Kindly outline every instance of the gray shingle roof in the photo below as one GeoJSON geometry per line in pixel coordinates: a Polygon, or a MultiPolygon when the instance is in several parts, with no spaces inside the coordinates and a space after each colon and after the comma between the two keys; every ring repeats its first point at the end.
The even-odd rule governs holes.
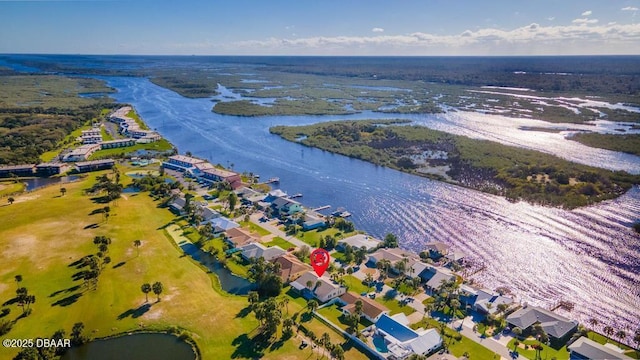
{"type": "Polygon", "coordinates": [[[509,323],[522,329],[528,328],[537,322],[540,322],[545,332],[550,336],[557,338],[561,338],[576,328],[578,323],[574,320],[570,320],[562,316],[545,309],[533,306],[529,306],[516,311],[508,316],[507,320],[509,323]]]}

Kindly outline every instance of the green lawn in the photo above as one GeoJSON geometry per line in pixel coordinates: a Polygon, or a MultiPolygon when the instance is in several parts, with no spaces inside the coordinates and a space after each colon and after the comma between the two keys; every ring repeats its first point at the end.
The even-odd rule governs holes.
{"type": "Polygon", "coordinates": [[[286,250],[290,248],[294,248],[295,246],[293,244],[278,236],[278,237],[273,238],[272,241],[262,243],[264,244],[262,245],[268,246],[266,247],[278,246],[283,249],[286,250]]]}
{"type": "Polygon", "coordinates": [[[323,229],[319,229],[307,231],[299,231],[296,235],[296,237],[313,247],[317,247],[319,243],[321,237],[326,237],[328,234],[339,240],[352,235],[356,234],[356,232],[342,233],[339,229],[333,228],[325,228],[323,229]]]}
{"type": "Polygon", "coordinates": [[[362,281],[355,277],[351,275],[347,275],[343,276],[343,280],[344,279],[349,290],[358,294],[360,294],[364,292],[368,292],[372,290],[372,288],[367,288],[367,286],[366,285],[362,283],[362,281]]]}
{"type": "MultiPolygon", "coordinates": [[[[543,359],[548,358],[554,357],[559,360],[569,359],[569,353],[567,350],[566,345],[558,350],[557,350],[542,343],[543,349],[540,353],[543,359]]],[[[518,348],[518,353],[529,359],[536,359],[536,351],[529,347],[528,351],[523,348],[524,344],[531,346],[531,345],[540,344],[537,340],[531,339],[527,339],[529,340],[520,341],[520,344],[518,348]]],[[[512,339],[508,344],[508,348],[513,351],[514,345],[515,339],[512,339]]]]}
{"type": "MultiPolygon", "coordinates": [[[[166,329],[174,325],[190,331],[205,359],[234,358],[305,359],[310,354],[298,351],[299,340],[294,339],[256,353],[252,340],[258,324],[254,316],[243,311],[247,305],[246,297],[230,295],[216,288],[217,279],[189,257],[184,256],[176,245],[166,237],[164,229],[176,220],[172,212],[162,208],[145,193],[130,195],[110,204],[111,214],[107,221],[101,214],[91,214],[106,205],[96,203],[82,192],[95,181],[95,176],[111,172],[100,172],[89,175],[85,180],[66,184],[67,194],[61,197],[58,187],[47,187],[25,195],[16,196],[16,204],[0,206],[0,245],[3,250],[0,254],[0,304],[15,297],[15,275],[22,275],[23,279],[20,284],[36,297],[36,302],[31,306],[32,314],[25,318],[17,319],[22,311],[17,305],[2,306],[11,308],[11,313],[0,320],[18,321],[5,337],[18,338],[49,337],[58,329],[64,329],[68,335],[74,322],[84,322],[86,336],[101,337],[142,329],[166,329]],[[96,253],[97,249],[91,240],[98,235],[105,235],[113,239],[108,252],[113,262],[103,268],[96,290],[84,288],[81,281],[73,281],[73,275],[82,270],[71,264],[87,255],[96,253]],[[151,293],[147,305],[140,287],[143,283],[161,281],[165,289],[159,303],[151,293]],[[142,247],[135,249],[132,242],[136,239],[142,240],[142,247]]],[[[0,359],[13,358],[18,349],[0,348],[0,359]]],[[[331,329],[319,322],[313,321],[319,335],[331,329]]],[[[353,358],[367,358],[354,351],[353,358]]],[[[300,307],[293,300],[289,307],[300,307]]]]}
{"type": "MultiPolygon", "coordinates": [[[[345,317],[337,304],[333,304],[333,305],[320,309],[316,312],[318,313],[326,318],[334,324],[340,327],[341,329],[346,331],[348,326],[345,317]]],[[[368,326],[370,326],[372,323],[363,317],[362,317],[360,321],[360,325],[359,329],[361,330],[368,326]]]]}
{"type": "Polygon", "coordinates": [[[471,359],[494,359],[494,353],[478,343],[458,333],[454,330],[447,326],[442,327],[443,324],[434,319],[428,317],[415,324],[410,325],[414,330],[420,328],[436,328],[442,336],[442,329],[444,329],[445,336],[443,336],[443,341],[448,344],[450,352],[454,355],[459,357],[463,355],[465,352],[471,354],[471,359]],[[456,340],[454,336],[458,335],[462,336],[460,340],[456,340]]]}
{"type": "Polygon", "coordinates": [[[244,228],[247,228],[252,232],[258,233],[261,236],[265,236],[271,234],[269,231],[263,228],[258,225],[251,222],[248,222],[242,221],[238,223],[244,228]]]}
{"type": "Polygon", "coordinates": [[[381,294],[376,297],[375,300],[380,303],[387,307],[390,311],[390,316],[401,312],[408,316],[416,311],[415,309],[409,306],[405,305],[401,305],[397,299],[385,299],[383,295],[381,294]]]}
{"type": "MultiPolygon", "coordinates": [[[[20,182],[8,181],[4,181],[0,182],[0,198],[10,195],[20,193],[25,190],[25,186],[24,183],[20,182]]],[[[6,200],[2,202],[4,203],[6,200]]]]}

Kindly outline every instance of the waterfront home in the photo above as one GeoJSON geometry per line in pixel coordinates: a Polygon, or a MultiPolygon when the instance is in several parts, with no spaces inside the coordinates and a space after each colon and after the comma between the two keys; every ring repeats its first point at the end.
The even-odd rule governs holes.
{"type": "Polygon", "coordinates": [[[305,213],[304,216],[304,220],[302,224],[302,228],[305,232],[306,231],[317,229],[325,227],[327,225],[325,220],[319,216],[314,215],[309,213],[305,213]]]}
{"type": "Polygon", "coordinates": [[[459,263],[463,263],[467,255],[463,252],[459,250],[450,250],[445,256],[446,259],[450,261],[459,263]]]}
{"type": "Polygon", "coordinates": [[[92,154],[101,149],[101,144],[86,144],[88,145],[83,145],[75,149],[64,155],[62,160],[66,162],[70,162],[83,161],[88,159],[92,154]]]}
{"type": "Polygon", "coordinates": [[[302,262],[296,257],[290,254],[286,254],[276,258],[272,261],[279,264],[280,264],[280,268],[279,275],[285,285],[297,279],[304,273],[312,270],[311,266],[306,264],[302,262]]]}
{"type": "Polygon", "coordinates": [[[319,277],[313,272],[309,271],[304,273],[297,279],[291,283],[291,287],[297,291],[306,299],[315,298],[324,303],[342,295],[346,292],[346,288],[335,283],[327,277],[319,277]]]}
{"type": "Polygon", "coordinates": [[[390,310],[383,305],[374,300],[373,300],[366,296],[362,296],[352,292],[347,292],[337,299],[337,301],[344,306],[340,310],[346,315],[353,314],[356,309],[356,303],[358,300],[362,302],[362,316],[373,323],[376,323],[382,315],[389,314],[390,310]]]}
{"type": "Polygon", "coordinates": [[[33,176],[34,174],[35,164],[26,164],[22,165],[0,166],[0,177],[10,177],[14,176],[23,177],[33,176]]]}
{"type": "Polygon", "coordinates": [[[559,345],[565,343],[577,328],[579,322],[571,320],[553,312],[540,307],[532,306],[526,306],[509,315],[506,319],[509,324],[513,327],[518,327],[522,329],[525,334],[531,329],[532,325],[539,323],[550,338],[551,342],[555,345],[559,345]]]}
{"type": "Polygon", "coordinates": [[[190,170],[195,169],[195,165],[203,163],[206,163],[206,161],[201,159],[191,157],[182,155],[174,155],[170,156],[166,162],[163,162],[162,166],[169,169],[178,171],[182,172],[186,172],[190,170]]]}
{"type": "Polygon", "coordinates": [[[224,241],[234,248],[239,248],[247,244],[254,242],[258,242],[259,240],[251,235],[248,231],[238,227],[234,227],[227,230],[226,229],[224,241]]]}
{"type": "Polygon", "coordinates": [[[70,168],[69,164],[56,162],[52,162],[50,163],[41,163],[36,166],[36,173],[40,176],[48,176],[61,174],[67,172],[70,168]]]}
{"type": "Polygon", "coordinates": [[[209,182],[213,182],[226,181],[231,185],[232,189],[236,189],[242,186],[242,181],[240,175],[234,172],[213,167],[207,167],[200,170],[200,178],[205,180],[209,182]]]}
{"type": "Polygon", "coordinates": [[[128,116],[128,113],[133,109],[129,106],[125,106],[118,109],[108,117],[109,121],[119,124],[119,130],[121,134],[137,139],[142,139],[142,142],[151,142],[161,139],[160,135],[156,131],[142,129],[136,120],[128,116]]]}
{"type": "Polygon", "coordinates": [[[408,251],[397,248],[387,248],[380,249],[369,255],[368,261],[371,265],[375,266],[380,260],[384,259],[389,261],[393,265],[397,262],[403,259],[417,261],[416,255],[408,251]]]}
{"type": "Polygon", "coordinates": [[[271,203],[277,199],[280,198],[287,198],[288,194],[285,192],[279,189],[275,189],[270,191],[269,191],[267,195],[263,198],[263,202],[267,203],[271,203]]]}
{"type": "Polygon", "coordinates": [[[514,302],[513,298],[501,295],[494,291],[486,289],[479,289],[469,285],[464,284],[460,286],[460,301],[465,307],[469,306],[474,310],[486,314],[495,314],[498,310],[498,306],[502,304],[509,306],[513,304],[514,302]]]}
{"type": "Polygon", "coordinates": [[[280,216],[284,217],[292,215],[298,213],[303,212],[302,205],[297,201],[282,197],[277,197],[271,204],[271,208],[280,216]]]}
{"type": "Polygon", "coordinates": [[[265,198],[265,194],[250,188],[242,186],[242,187],[238,188],[235,192],[240,199],[243,204],[249,205],[256,204],[260,202],[265,198]]]}
{"type": "Polygon", "coordinates": [[[278,246],[267,247],[259,243],[254,242],[241,246],[240,248],[242,251],[241,255],[245,260],[250,261],[253,259],[257,259],[261,257],[268,261],[274,260],[276,258],[286,254],[286,251],[278,246]]]}
{"type": "Polygon", "coordinates": [[[75,168],[77,172],[87,172],[103,170],[108,169],[112,169],[115,164],[115,160],[111,159],[105,159],[101,160],[98,160],[82,162],[78,162],[74,164],[75,168]]]}
{"type": "Polygon", "coordinates": [[[631,357],[624,355],[623,350],[609,343],[610,344],[603,345],[583,336],[567,347],[570,353],[570,360],[583,360],[596,359],[621,360],[632,359],[631,357]]]}
{"type": "Polygon", "coordinates": [[[394,356],[395,358],[400,360],[408,358],[411,354],[428,355],[438,350],[442,345],[442,339],[436,329],[421,329],[417,331],[410,328],[406,322],[406,317],[394,315],[393,318],[385,314],[371,327],[374,331],[374,344],[376,344],[376,349],[386,357],[394,356]],[[383,343],[379,343],[381,339],[383,343]]]}
{"type": "Polygon", "coordinates": [[[134,146],[136,143],[136,139],[126,138],[124,139],[119,139],[107,141],[104,141],[100,143],[101,147],[101,149],[107,149],[125,147],[134,146]]]}
{"type": "Polygon", "coordinates": [[[425,251],[430,258],[436,260],[448,254],[450,249],[450,246],[444,243],[440,242],[430,242],[425,245],[425,251]]]}
{"type": "Polygon", "coordinates": [[[427,288],[427,293],[432,294],[437,291],[441,287],[444,282],[455,280],[455,275],[449,270],[445,268],[437,267],[429,265],[418,276],[424,281],[427,288]]]}
{"type": "Polygon", "coordinates": [[[364,247],[368,252],[377,248],[381,242],[381,241],[365,234],[357,234],[338,241],[336,248],[340,251],[344,251],[346,245],[350,245],[352,248],[357,249],[364,247]]]}

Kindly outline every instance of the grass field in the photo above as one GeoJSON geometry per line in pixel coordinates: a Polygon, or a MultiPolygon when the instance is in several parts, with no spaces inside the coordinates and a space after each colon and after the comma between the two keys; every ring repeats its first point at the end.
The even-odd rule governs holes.
{"type": "MultiPolygon", "coordinates": [[[[13,205],[0,205],[0,244],[3,250],[0,254],[0,304],[14,299],[16,287],[15,275],[22,275],[23,279],[20,285],[26,287],[36,298],[31,315],[18,320],[7,336],[14,338],[50,337],[57,329],[65,329],[68,335],[74,322],[84,322],[85,334],[91,337],[102,337],[139,329],[165,329],[172,326],[184,328],[192,334],[205,359],[254,357],[252,339],[258,324],[253,316],[243,311],[247,304],[247,297],[233,296],[215,289],[217,279],[206,272],[188,257],[184,257],[162,230],[176,218],[167,210],[158,208],[158,203],[143,193],[130,195],[110,204],[111,214],[107,222],[101,214],[90,214],[105,205],[93,203],[90,197],[82,194],[83,189],[90,187],[98,173],[94,173],[85,180],[65,185],[68,193],[61,197],[58,187],[50,187],[17,197],[13,205]],[[72,276],[80,270],[70,264],[83,257],[98,252],[91,239],[98,235],[104,235],[113,239],[108,252],[113,261],[103,270],[96,290],[85,289],[80,281],[73,281],[72,276]],[[165,289],[159,303],[153,294],[149,297],[150,303],[145,305],[145,297],[139,288],[144,282],[162,281],[165,289]],[[143,241],[138,253],[132,244],[137,238],[143,241]]],[[[298,352],[296,340],[289,340],[276,347],[264,349],[260,355],[265,358],[282,359],[305,359],[309,356],[298,352]]],[[[10,304],[11,313],[1,320],[14,320],[23,312],[17,305],[10,304]]],[[[14,349],[0,348],[0,358],[12,358],[18,351],[14,349]]]]}
{"type": "Polygon", "coordinates": [[[268,247],[277,246],[285,250],[295,247],[293,244],[280,237],[275,237],[271,240],[273,241],[265,242],[262,244],[268,247]]]}

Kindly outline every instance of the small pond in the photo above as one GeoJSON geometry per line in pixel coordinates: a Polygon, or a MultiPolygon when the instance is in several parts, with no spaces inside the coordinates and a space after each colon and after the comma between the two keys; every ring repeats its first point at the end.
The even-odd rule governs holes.
{"type": "Polygon", "coordinates": [[[61,184],[67,183],[78,180],[80,178],[77,176],[64,176],[66,177],[42,178],[35,178],[24,180],[23,181],[26,185],[26,191],[30,191],[46,186],[60,183],[61,184]]]}
{"type": "Polygon", "coordinates": [[[143,360],[147,359],[162,360],[193,360],[197,357],[190,345],[174,336],[169,334],[149,333],[139,333],[120,337],[102,340],[97,340],[71,349],[64,354],[61,360],[95,360],[130,359],[143,360]]]}

